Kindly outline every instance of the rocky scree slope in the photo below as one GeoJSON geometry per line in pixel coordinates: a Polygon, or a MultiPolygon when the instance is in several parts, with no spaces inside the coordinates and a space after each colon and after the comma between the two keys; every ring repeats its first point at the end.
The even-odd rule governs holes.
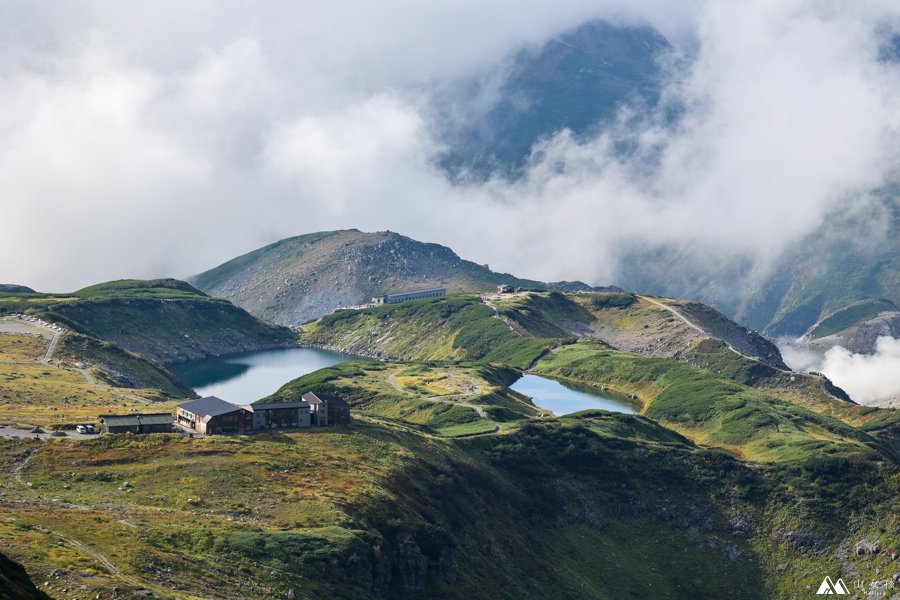
{"type": "MultiPolygon", "coordinates": [[[[369,233],[353,229],[316,233],[285,239],[234,259],[190,279],[195,286],[213,296],[227,299],[261,319],[284,326],[295,326],[330,313],[336,308],[366,304],[374,296],[438,287],[446,287],[449,293],[488,291],[501,284],[540,289],[553,288],[554,284],[547,284],[492,271],[486,266],[462,259],[449,248],[437,244],[423,243],[390,231],[369,233]]],[[[588,285],[578,282],[560,282],[560,286],[570,289],[590,289],[588,285]]]]}
{"type": "Polygon", "coordinates": [[[871,354],[875,352],[878,338],[884,336],[900,338],[900,309],[889,301],[875,301],[858,303],[836,312],[821,320],[794,343],[803,345],[823,352],[835,346],[841,346],[852,352],[862,354],[871,354]]]}

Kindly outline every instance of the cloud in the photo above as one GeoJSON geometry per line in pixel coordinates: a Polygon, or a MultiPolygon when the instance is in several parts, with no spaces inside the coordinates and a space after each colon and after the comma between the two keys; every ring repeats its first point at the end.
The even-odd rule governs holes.
{"type": "Polygon", "coordinates": [[[391,0],[378,4],[345,2],[247,6],[239,2],[53,4],[33,2],[6,5],[0,24],[0,227],[0,279],[59,291],[114,277],[189,275],[280,237],[334,228],[389,229],[452,246],[464,256],[525,277],[613,282],[621,271],[622,247],[631,244],[679,244],[711,257],[744,256],[763,262],[793,240],[820,225],[826,214],[893,176],[897,157],[900,79],[897,66],[878,61],[878,32],[898,24],[898,10],[887,2],[695,2],[677,7],[661,2],[477,2],[470,0],[446,5],[391,0]],[[521,182],[496,181],[454,187],[432,163],[440,148],[427,108],[431,88],[497,66],[521,44],[537,44],[585,20],[600,17],[654,24],[673,40],[691,48],[693,60],[666,84],[667,104],[684,107],[683,119],[674,127],[657,114],[640,115],[594,139],[576,142],[566,131],[540,143],[541,156],[521,182]],[[637,152],[624,158],[611,150],[624,137],[636,143],[637,152]]]}
{"type": "Polygon", "coordinates": [[[822,372],[823,353],[805,346],[795,344],[794,338],[781,338],[776,341],[784,361],[793,371],[800,372],[807,372],[811,371],[818,372],[822,372]]]}
{"type": "Polygon", "coordinates": [[[854,354],[839,346],[832,348],[826,352],[821,370],[840,387],[847,391],[855,401],[865,404],[900,395],[900,340],[887,336],[882,336],[877,339],[876,352],[872,355],[854,354]]]}

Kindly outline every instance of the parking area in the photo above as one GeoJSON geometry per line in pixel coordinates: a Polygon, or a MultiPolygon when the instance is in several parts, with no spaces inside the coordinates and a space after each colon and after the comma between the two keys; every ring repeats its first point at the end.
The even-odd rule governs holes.
{"type": "Polygon", "coordinates": [[[33,432],[29,429],[5,426],[7,427],[0,427],[0,437],[11,438],[25,438],[29,439],[40,438],[51,438],[88,439],[97,437],[98,433],[91,434],[87,433],[82,434],[74,430],[65,430],[61,432],[66,435],[54,435],[51,431],[42,430],[39,432],[33,432]]]}

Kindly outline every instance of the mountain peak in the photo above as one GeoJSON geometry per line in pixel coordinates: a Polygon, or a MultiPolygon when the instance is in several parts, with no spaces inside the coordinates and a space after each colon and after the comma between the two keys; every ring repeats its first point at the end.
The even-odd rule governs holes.
{"type": "Polygon", "coordinates": [[[355,229],[306,234],[284,239],[236,258],[190,279],[198,288],[212,295],[226,298],[257,316],[278,324],[293,326],[327,314],[337,308],[362,304],[379,295],[443,286],[451,293],[487,291],[500,284],[544,289],[548,287],[541,282],[517,278],[509,274],[492,272],[489,267],[460,258],[452,249],[438,244],[421,242],[392,231],[365,232],[355,229]]]}

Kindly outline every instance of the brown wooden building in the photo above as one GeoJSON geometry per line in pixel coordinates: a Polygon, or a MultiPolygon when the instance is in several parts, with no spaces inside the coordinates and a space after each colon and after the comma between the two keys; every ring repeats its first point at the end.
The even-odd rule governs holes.
{"type": "Polygon", "coordinates": [[[176,419],[178,423],[201,434],[238,433],[249,433],[253,431],[253,413],[242,407],[228,402],[214,396],[210,396],[178,405],[176,412],[176,419]]]}
{"type": "Polygon", "coordinates": [[[337,396],[316,392],[308,392],[303,395],[302,399],[310,405],[310,420],[312,425],[327,425],[331,424],[336,425],[348,424],[350,421],[350,408],[346,401],[337,396]]]}
{"type": "Polygon", "coordinates": [[[282,429],[310,427],[310,405],[305,401],[298,402],[255,404],[249,405],[245,408],[253,413],[253,429],[257,432],[269,429],[282,429]]]}
{"type": "Polygon", "coordinates": [[[155,413],[151,414],[108,414],[99,416],[101,433],[123,433],[130,432],[136,434],[163,433],[170,433],[173,429],[173,416],[169,413],[155,413]]]}

